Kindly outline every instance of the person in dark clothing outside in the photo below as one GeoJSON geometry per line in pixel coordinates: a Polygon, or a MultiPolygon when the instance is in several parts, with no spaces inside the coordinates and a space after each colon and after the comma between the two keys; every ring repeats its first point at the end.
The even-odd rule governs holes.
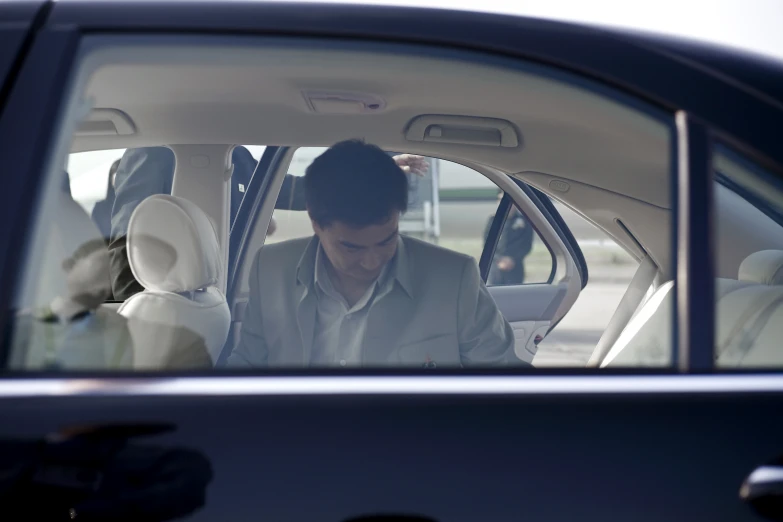
{"type": "MultiPolygon", "coordinates": [[[[128,261],[126,239],[128,225],[131,215],[140,202],[153,194],[171,194],[175,165],[174,151],[165,146],[127,149],[120,161],[115,180],[115,200],[112,212],[109,250],[111,266],[112,287],[114,299],[122,301],[144,289],[134,278],[128,261]]],[[[241,202],[255,170],[257,163],[246,147],[236,146],[232,154],[234,169],[231,180],[231,195],[230,228],[234,223],[241,202]]],[[[276,209],[305,211],[306,207],[304,185],[299,177],[287,174],[284,180],[275,205],[276,209]]],[[[394,157],[395,161],[404,171],[422,175],[427,169],[426,161],[422,157],[404,154],[394,157]]],[[[235,242],[229,241],[229,267],[233,262],[235,255],[235,242]]]]}
{"type": "Polygon", "coordinates": [[[111,223],[112,213],[115,197],[115,177],[120,161],[118,158],[110,167],[107,185],[106,198],[98,202],[94,206],[91,214],[91,218],[98,228],[101,234],[105,239],[108,244],[111,232],[111,223]]]}
{"type": "MultiPolygon", "coordinates": [[[[534,231],[531,224],[513,203],[503,227],[495,251],[488,279],[487,284],[500,286],[509,285],[516,285],[524,283],[525,277],[524,259],[532,249],[534,231]]],[[[491,215],[488,220],[484,235],[486,241],[489,231],[495,216],[491,215]]],[[[501,190],[498,195],[499,202],[504,194],[501,190]]]]}

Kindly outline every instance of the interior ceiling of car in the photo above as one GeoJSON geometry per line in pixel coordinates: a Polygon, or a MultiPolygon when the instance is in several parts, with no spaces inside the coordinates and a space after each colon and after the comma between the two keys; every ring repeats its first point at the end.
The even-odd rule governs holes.
{"type": "Polygon", "coordinates": [[[508,172],[536,171],[596,186],[665,208],[669,206],[670,129],[661,121],[588,90],[532,73],[459,60],[378,51],[370,52],[305,48],[218,48],[162,48],[140,60],[126,53],[111,64],[97,68],[86,89],[93,108],[119,110],[130,120],[130,125],[114,125],[121,134],[101,131],[101,121],[74,140],[72,151],[170,144],[227,143],[299,146],[327,146],[344,139],[360,138],[385,148],[480,163],[508,172]],[[510,122],[517,130],[519,145],[515,147],[486,146],[407,140],[405,131],[416,117],[435,114],[494,118],[510,122]]]}
{"type": "MultiPolygon", "coordinates": [[[[243,144],[301,146],[327,146],[345,139],[360,138],[389,150],[402,151],[492,167],[518,177],[561,200],[605,230],[638,259],[649,254],[665,277],[670,277],[670,208],[671,126],[659,119],[562,76],[542,75],[543,68],[531,65],[526,69],[489,64],[485,57],[475,60],[422,54],[421,49],[381,47],[361,51],[312,42],[300,46],[250,45],[188,47],[166,46],[127,46],[103,49],[91,63],[88,57],[80,80],[93,109],[72,142],[72,152],[170,144],[243,144]],[[490,133],[480,128],[489,121],[490,133]]],[[[726,273],[736,273],[737,266],[726,266],[726,273]]]]}

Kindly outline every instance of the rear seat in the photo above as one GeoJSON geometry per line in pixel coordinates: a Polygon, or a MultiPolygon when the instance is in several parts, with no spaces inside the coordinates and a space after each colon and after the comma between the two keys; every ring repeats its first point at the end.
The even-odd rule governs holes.
{"type": "MultiPolygon", "coordinates": [[[[780,341],[783,337],[783,251],[767,250],[754,253],[743,261],[739,270],[738,280],[716,279],[716,343],[717,367],[759,367],[783,365],[783,348],[780,341]]],[[[671,281],[661,286],[631,320],[605,358],[602,367],[619,367],[636,366],[658,367],[671,365],[673,286],[671,281]]]]}

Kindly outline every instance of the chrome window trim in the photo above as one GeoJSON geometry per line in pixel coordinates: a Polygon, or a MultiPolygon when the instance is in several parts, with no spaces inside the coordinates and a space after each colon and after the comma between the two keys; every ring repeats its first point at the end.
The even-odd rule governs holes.
{"type": "Polygon", "coordinates": [[[241,376],[140,378],[131,379],[109,378],[34,378],[0,380],[0,399],[50,397],[110,396],[114,397],[159,396],[262,396],[408,395],[490,396],[591,395],[725,394],[730,393],[783,393],[783,374],[725,374],[721,375],[622,375],[538,376],[532,375],[510,376],[268,376],[261,377],[241,376]]]}

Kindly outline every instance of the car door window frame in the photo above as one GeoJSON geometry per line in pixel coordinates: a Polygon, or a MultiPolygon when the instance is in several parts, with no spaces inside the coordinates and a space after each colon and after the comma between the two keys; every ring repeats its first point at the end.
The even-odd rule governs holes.
{"type": "Polygon", "coordinates": [[[673,158],[677,163],[673,169],[672,196],[674,214],[672,236],[676,271],[673,291],[674,299],[672,329],[672,365],[684,373],[696,373],[710,371],[714,368],[715,310],[715,241],[713,213],[714,199],[714,181],[712,167],[712,156],[713,144],[710,129],[684,111],[679,111],[675,114],[676,136],[673,158]]]}
{"type": "Polygon", "coordinates": [[[271,189],[274,176],[269,174],[276,172],[288,154],[289,147],[281,146],[267,146],[257,164],[254,172],[238,211],[229,235],[230,251],[234,252],[234,259],[230,260],[230,264],[228,268],[228,276],[227,294],[229,303],[233,302],[237,288],[240,282],[238,278],[241,273],[241,268],[246,259],[248,246],[258,224],[261,207],[271,189]]]}
{"type": "MultiPolygon", "coordinates": [[[[508,193],[504,192],[503,196],[497,207],[485,241],[479,263],[480,276],[486,285],[489,275],[497,248],[497,244],[503,231],[513,201],[508,193]]],[[[557,262],[553,257],[553,263],[557,262]]]]}
{"type": "Polygon", "coordinates": [[[557,209],[556,209],[549,196],[538,189],[527,184],[518,179],[514,179],[515,183],[519,186],[522,191],[526,193],[531,200],[547,218],[549,222],[561,238],[576,264],[581,280],[581,288],[584,289],[588,283],[589,277],[588,267],[582,250],[574,236],[557,209]]]}

